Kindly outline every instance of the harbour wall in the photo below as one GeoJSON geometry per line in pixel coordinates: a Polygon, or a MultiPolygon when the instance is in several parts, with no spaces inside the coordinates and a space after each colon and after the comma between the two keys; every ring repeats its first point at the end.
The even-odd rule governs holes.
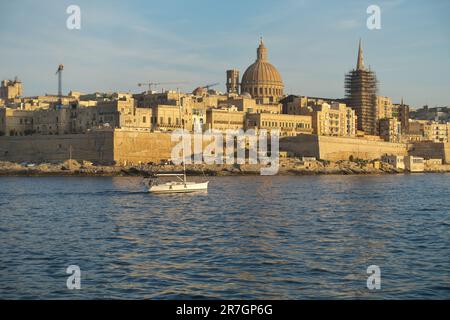
{"type": "Polygon", "coordinates": [[[11,136],[7,136],[0,137],[0,160],[14,162],[43,162],[64,161],[70,158],[77,160],[86,160],[96,162],[110,163],[114,161],[113,146],[113,138],[114,132],[112,131],[97,131],[84,134],[54,135],[11,136]]]}
{"type": "Polygon", "coordinates": [[[162,160],[169,160],[171,157],[171,153],[173,146],[175,146],[177,142],[171,142],[171,135],[167,133],[163,133],[127,130],[125,129],[120,129],[115,131],[114,136],[114,159],[117,164],[136,164],[140,162],[144,163],[153,162],[158,163],[162,160]]]}
{"type": "Polygon", "coordinates": [[[353,138],[341,137],[335,137],[311,135],[300,135],[293,137],[287,137],[280,140],[280,150],[293,154],[297,156],[312,157],[319,159],[331,161],[358,159],[368,160],[379,159],[384,155],[395,155],[404,156],[408,154],[408,149],[406,144],[400,143],[394,143],[353,138]]]}
{"type": "MultiPolygon", "coordinates": [[[[69,159],[70,155],[76,160],[85,160],[104,163],[133,164],[153,162],[158,163],[162,160],[170,160],[173,147],[179,142],[172,142],[170,134],[164,133],[118,129],[106,131],[92,131],[85,134],[61,135],[40,135],[13,137],[0,137],[0,161],[23,162],[40,162],[63,161],[69,159]]],[[[280,139],[280,150],[296,156],[313,157],[320,159],[332,161],[355,159],[362,159],[367,160],[380,159],[384,154],[407,156],[409,148],[410,154],[430,159],[443,159],[443,163],[450,163],[450,144],[425,142],[410,145],[399,143],[380,142],[354,138],[334,137],[311,135],[299,135],[295,137],[284,137],[280,139]]]]}
{"type": "Polygon", "coordinates": [[[443,163],[450,164],[450,143],[445,143],[423,142],[413,142],[410,149],[410,154],[414,156],[422,157],[426,159],[442,159],[443,163]]]}

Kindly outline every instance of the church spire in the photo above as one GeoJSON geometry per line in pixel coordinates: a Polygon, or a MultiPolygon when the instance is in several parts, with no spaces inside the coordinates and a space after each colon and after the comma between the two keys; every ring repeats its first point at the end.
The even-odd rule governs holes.
{"type": "Polygon", "coordinates": [[[359,42],[358,57],[358,58],[356,70],[363,70],[365,69],[364,65],[363,56],[362,42],[360,38],[359,42]]]}
{"type": "Polygon", "coordinates": [[[261,36],[259,46],[257,50],[257,61],[267,61],[268,57],[267,49],[264,44],[263,41],[262,37],[261,36]]]}

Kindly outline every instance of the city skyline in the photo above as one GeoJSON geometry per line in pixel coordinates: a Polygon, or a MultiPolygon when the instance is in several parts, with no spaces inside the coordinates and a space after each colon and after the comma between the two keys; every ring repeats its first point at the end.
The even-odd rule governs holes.
{"type": "Polygon", "coordinates": [[[198,86],[220,81],[219,90],[225,91],[225,70],[235,68],[243,72],[254,60],[254,49],[262,35],[270,51],[269,59],[279,70],[285,83],[285,93],[338,98],[344,97],[344,74],[355,67],[358,41],[362,37],[366,64],[376,72],[380,82],[380,95],[389,96],[397,103],[403,96],[406,103],[418,108],[425,104],[442,106],[450,104],[446,90],[450,85],[449,80],[435,75],[450,72],[450,42],[446,34],[450,29],[445,13],[450,5],[442,0],[423,5],[416,1],[380,1],[383,29],[371,31],[366,28],[367,8],[371,3],[363,1],[349,1],[343,4],[327,3],[315,4],[309,1],[283,1],[275,4],[269,1],[250,2],[233,7],[233,1],[208,7],[206,1],[198,1],[196,5],[175,1],[157,6],[136,0],[133,7],[116,1],[113,6],[101,1],[94,3],[78,1],[82,14],[81,30],[68,30],[64,24],[68,16],[65,11],[70,2],[39,4],[24,0],[20,3],[0,4],[0,36],[4,47],[0,53],[0,78],[20,77],[24,84],[24,95],[55,94],[57,87],[55,72],[59,63],[66,64],[63,91],[76,90],[84,92],[105,91],[139,92],[138,82],[155,81],[187,81],[182,90],[189,91],[198,86]]]}

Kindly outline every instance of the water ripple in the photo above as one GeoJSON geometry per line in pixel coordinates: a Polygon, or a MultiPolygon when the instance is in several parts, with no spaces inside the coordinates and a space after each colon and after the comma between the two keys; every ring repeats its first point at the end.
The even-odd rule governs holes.
{"type": "Polygon", "coordinates": [[[111,298],[144,299],[314,299],[324,298],[345,299],[450,299],[449,255],[450,229],[449,174],[425,175],[365,176],[249,177],[219,177],[211,179],[211,188],[208,194],[155,196],[144,192],[140,178],[38,177],[0,177],[0,299],[98,299],[111,298]],[[72,264],[79,265],[82,271],[82,291],[66,290],[66,267],[72,264]],[[380,265],[382,272],[382,290],[374,292],[366,290],[367,268],[371,264],[380,265]]]}

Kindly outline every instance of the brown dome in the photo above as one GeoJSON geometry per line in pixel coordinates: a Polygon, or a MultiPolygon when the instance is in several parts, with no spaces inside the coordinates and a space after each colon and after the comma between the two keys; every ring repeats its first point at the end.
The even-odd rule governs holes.
{"type": "Polygon", "coordinates": [[[249,66],[242,77],[241,86],[241,92],[245,93],[246,92],[251,94],[254,98],[271,97],[279,97],[283,95],[284,85],[280,74],[274,66],[268,62],[267,55],[267,50],[261,39],[261,42],[257,50],[257,58],[256,62],[249,66]]]}
{"type": "Polygon", "coordinates": [[[245,72],[242,79],[242,84],[253,85],[259,84],[274,85],[283,85],[281,76],[276,68],[271,64],[267,62],[260,61],[256,61],[256,62],[249,66],[245,72]]]}

